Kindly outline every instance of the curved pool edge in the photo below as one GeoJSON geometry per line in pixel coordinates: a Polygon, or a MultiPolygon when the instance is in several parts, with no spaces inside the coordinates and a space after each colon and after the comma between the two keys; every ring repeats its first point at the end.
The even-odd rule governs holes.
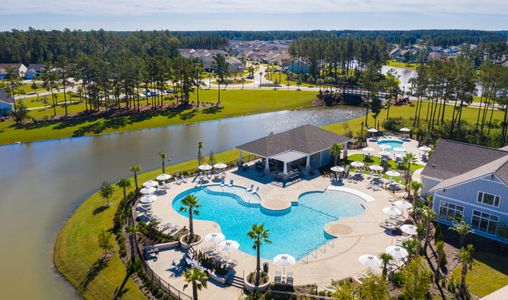
{"type": "Polygon", "coordinates": [[[374,202],[375,200],[373,197],[365,193],[355,189],[343,187],[341,186],[336,186],[330,185],[324,190],[339,191],[340,191],[352,194],[359,197],[366,202],[374,202]]]}

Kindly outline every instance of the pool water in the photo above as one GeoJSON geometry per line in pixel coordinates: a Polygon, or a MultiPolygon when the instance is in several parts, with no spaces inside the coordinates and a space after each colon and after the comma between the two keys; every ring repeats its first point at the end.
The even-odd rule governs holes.
{"type": "Polygon", "coordinates": [[[387,145],[391,147],[386,149],[388,151],[394,151],[395,148],[402,147],[404,146],[404,142],[403,141],[395,140],[383,140],[376,143],[379,145],[387,145]]]}
{"type": "MultiPolygon", "coordinates": [[[[271,259],[278,254],[286,253],[300,259],[308,253],[322,245],[332,238],[323,231],[324,225],[339,218],[360,215],[365,210],[362,205],[363,199],[350,193],[339,191],[310,192],[300,195],[298,205],[293,205],[288,212],[276,212],[263,210],[259,204],[246,203],[242,201],[242,193],[224,188],[224,192],[217,192],[217,187],[210,190],[205,186],[188,190],[178,195],[174,200],[172,204],[174,210],[180,213],[181,201],[187,194],[193,194],[198,197],[201,206],[195,219],[208,220],[218,223],[226,239],[235,240],[240,243],[240,250],[251,255],[256,255],[255,251],[252,247],[253,243],[247,234],[253,224],[264,224],[266,229],[270,230],[269,237],[273,244],[264,244],[261,249],[261,256],[266,259],[271,259]]],[[[184,212],[180,214],[187,216],[184,212]]]]}

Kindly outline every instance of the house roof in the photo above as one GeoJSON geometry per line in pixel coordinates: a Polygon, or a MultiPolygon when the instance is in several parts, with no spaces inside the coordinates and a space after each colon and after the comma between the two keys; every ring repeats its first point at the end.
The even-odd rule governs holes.
{"type": "Polygon", "coordinates": [[[45,65],[43,64],[29,64],[27,68],[29,70],[33,70],[37,72],[38,72],[42,71],[45,67],[45,65]]]}
{"type": "Polygon", "coordinates": [[[244,151],[265,157],[270,157],[290,151],[293,153],[300,152],[306,154],[313,154],[329,148],[336,143],[347,143],[351,138],[344,137],[331,132],[312,125],[304,125],[284,132],[269,135],[265,137],[255,140],[239,146],[237,148],[244,151]]]}
{"type": "Polygon", "coordinates": [[[508,152],[498,149],[477,145],[468,144],[449,140],[440,140],[437,144],[426,166],[422,171],[422,175],[438,179],[445,180],[465,173],[480,167],[504,156],[508,155],[508,152]]]}
{"type": "Polygon", "coordinates": [[[457,176],[448,179],[441,182],[435,186],[430,190],[432,192],[437,190],[441,190],[455,185],[472,180],[494,174],[503,182],[508,185],[508,154],[505,154],[504,156],[486,164],[457,176]]]}
{"type": "Polygon", "coordinates": [[[0,63],[0,68],[6,69],[11,68],[19,69],[23,64],[21,63],[0,63]]]}

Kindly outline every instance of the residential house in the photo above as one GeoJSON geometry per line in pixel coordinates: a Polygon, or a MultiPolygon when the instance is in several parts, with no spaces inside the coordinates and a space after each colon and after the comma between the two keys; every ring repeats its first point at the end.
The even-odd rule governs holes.
{"type": "Polygon", "coordinates": [[[27,80],[32,80],[40,76],[42,71],[45,69],[45,65],[43,64],[29,64],[25,73],[24,78],[27,80]]]}
{"type": "Polygon", "coordinates": [[[13,108],[14,100],[11,95],[10,97],[8,94],[5,89],[0,89],[0,116],[6,116],[13,112],[13,108]]]}
{"type": "Polygon", "coordinates": [[[463,220],[471,225],[473,232],[482,236],[508,243],[508,239],[502,236],[504,232],[503,228],[508,224],[508,151],[504,149],[498,149],[446,140],[440,140],[436,146],[428,162],[421,175],[424,187],[422,195],[433,195],[433,209],[436,213],[438,222],[449,225],[459,220],[463,220]]]}
{"type": "Polygon", "coordinates": [[[13,67],[16,71],[17,69],[18,75],[23,78],[27,70],[27,68],[24,64],[20,63],[0,63],[0,80],[2,80],[6,79],[8,74],[8,70],[13,67]]]}
{"type": "Polygon", "coordinates": [[[233,57],[228,57],[227,56],[226,61],[228,64],[228,71],[231,72],[242,72],[245,66],[243,62],[237,58],[233,57]]]}

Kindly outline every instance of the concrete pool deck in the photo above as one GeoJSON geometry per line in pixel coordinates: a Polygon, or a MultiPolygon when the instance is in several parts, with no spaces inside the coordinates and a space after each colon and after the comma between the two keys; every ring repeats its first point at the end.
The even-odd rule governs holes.
{"type": "MultiPolygon", "coordinates": [[[[395,195],[385,190],[375,191],[368,189],[366,183],[350,183],[346,180],[341,188],[351,189],[367,196],[368,200],[362,203],[366,209],[361,215],[345,218],[326,224],[324,230],[337,238],[330,241],[301,259],[294,265],[286,269],[294,275],[295,285],[316,284],[322,288],[330,284],[331,279],[337,280],[364,273],[367,269],[358,262],[358,256],[365,254],[372,254],[376,255],[382,253],[387,246],[395,244],[395,237],[387,233],[379,224],[388,217],[382,212],[382,208],[390,205],[388,200],[395,195]]],[[[300,194],[311,191],[324,191],[331,185],[330,178],[318,176],[308,180],[302,180],[285,188],[269,183],[262,183],[252,179],[252,173],[244,177],[236,168],[226,172],[226,182],[233,179],[235,185],[249,187],[253,184],[260,187],[259,192],[263,205],[268,208],[278,209],[285,207],[293,201],[297,201],[300,194]]],[[[172,184],[167,194],[158,197],[152,205],[153,215],[162,219],[162,224],[169,223],[175,224],[181,227],[188,226],[188,218],[173,210],[172,202],[178,194],[195,186],[192,182],[179,185],[172,184]]],[[[174,286],[182,290],[185,283],[181,274],[182,270],[172,263],[181,260],[184,253],[176,250],[160,251],[157,261],[151,260],[147,262],[157,274],[174,286]]],[[[223,286],[209,280],[208,288],[199,292],[204,299],[238,299],[242,293],[240,289],[230,286],[223,286]]],[[[241,277],[254,269],[256,257],[239,251],[231,252],[231,258],[237,260],[238,264],[235,268],[237,276],[241,277]]],[[[203,220],[194,220],[195,232],[203,236],[212,232],[221,232],[220,226],[215,222],[203,220]]],[[[270,274],[273,278],[275,271],[283,271],[269,260],[262,259],[262,262],[270,262],[270,274]]],[[[197,248],[209,246],[206,242],[202,242],[197,248]]]]}

